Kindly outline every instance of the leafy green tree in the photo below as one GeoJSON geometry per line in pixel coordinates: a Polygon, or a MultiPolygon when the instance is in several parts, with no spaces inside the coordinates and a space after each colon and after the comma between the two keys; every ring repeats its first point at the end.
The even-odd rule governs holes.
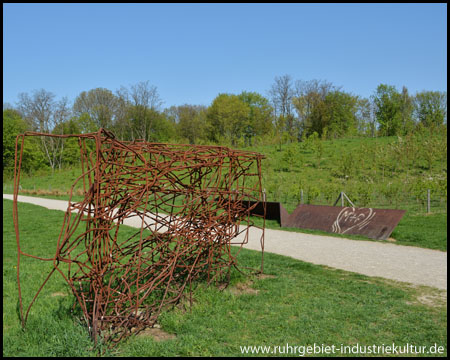
{"type": "Polygon", "coordinates": [[[159,114],[157,111],[147,108],[142,105],[135,105],[129,104],[127,108],[127,116],[129,125],[129,129],[131,132],[131,140],[140,139],[147,141],[154,137],[151,133],[154,126],[154,122],[157,121],[159,114]]]}
{"type": "MultiPolygon", "coordinates": [[[[62,165],[76,165],[80,164],[80,150],[78,140],[78,138],[74,137],[64,138],[62,147],[61,160],[62,165]]],[[[54,130],[54,133],[59,134],[80,134],[81,132],[79,121],[78,117],[72,117],[67,121],[58,125],[54,130]]],[[[87,145],[90,151],[94,149],[94,141],[88,141],[87,145]]]]}
{"type": "Polygon", "coordinates": [[[246,121],[246,125],[245,127],[247,132],[251,132],[256,136],[262,136],[270,133],[273,127],[272,122],[272,115],[273,109],[270,105],[269,100],[260,94],[256,92],[247,92],[245,91],[238,95],[238,96],[241,101],[248,105],[249,109],[248,117],[246,121]],[[251,130],[247,129],[249,126],[251,130]]]}
{"type": "Polygon", "coordinates": [[[309,81],[304,81],[300,80],[296,81],[294,95],[292,98],[292,103],[298,115],[297,131],[297,135],[299,142],[304,132],[308,136],[312,134],[314,131],[322,133],[321,119],[325,108],[323,102],[328,94],[332,91],[340,90],[330,82],[313,79],[309,81]]]}
{"type": "Polygon", "coordinates": [[[175,128],[175,124],[168,120],[164,114],[155,110],[148,110],[151,112],[151,116],[153,117],[151,125],[149,129],[149,134],[148,141],[155,142],[168,142],[175,138],[176,131],[175,128]]]}
{"type": "Polygon", "coordinates": [[[206,108],[203,106],[198,106],[185,104],[185,105],[174,107],[173,111],[174,119],[174,123],[176,123],[176,130],[179,136],[183,139],[187,139],[190,144],[196,144],[200,138],[204,137],[204,133],[206,124],[206,108]]]}
{"type": "Polygon", "coordinates": [[[304,118],[305,131],[308,136],[316,132],[322,137],[327,137],[338,138],[347,135],[351,135],[357,133],[357,118],[356,118],[358,99],[357,97],[339,90],[329,90],[332,88],[327,88],[321,93],[315,91],[307,93],[306,95],[294,98],[293,102],[296,107],[300,117],[304,118]]]}
{"type": "Polygon", "coordinates": [[[400,95],[400,112],[402,127],[402,133],[407,134],[414,130],[415,125],[413,118],[414,105],[413,98],[409,94],[407,88],[403,85],[402,91],[400,95]]]}
{"type": "Polygon", "coordinates": [[[17,111],[8,109],[3,111],[3,171],[6,168],[14,168],[15,146],[16,136],[21,133],[25,132],[27,130],[27,126],[26,122],[22,119],[20,115],[17,111]]]}
{"type": "Polygon", "coordinates": [[[310,118],[312,110],[316,100],[318,100],[318,94],[312,94],[302,95],[295,97],[293,97],[292,101],[298,115],[299,122],[298,135],[299,142],[304,134],[305,137],[309,131],[307,129],[310,125],[310,118]]]}
{"type": "Polygon", "coordinates": [[[281,115],[276,119],[276,121],[274,130],[275,136],[275,140],[279,145],[279,150],[280,152],[282,148],[282,144],[286,143],[289,139],[290,138],[289,134],[286,130],[286,120],[285,116],[281,115]]]}
{"type": "Polygon", "coordinates": [[[76,121],[77,123],[77,127],[81,134],[83,134],[95,132],[99,129],[98,128],[96,124],[92,119],[88,113],[82,113],[82,114],[78,116],[76,121]]]}
{"type": "MultiPolygon", "coordinates": [[[[25,120],[21,116],[19,112],[13,109],[8,109],[3,111],[3,121],[2,125],[3,135],[3,169],[4,173],[12,174],[14,169],[16,136],[29,130],[29,126],[25,120]]],[[[28,172],[37,168],[42,164],[44,160],[39,150],[35,137],[27,137],[24,142],[24,147],[22,161],[22,170],[28,172]]],[[[20,150],[20,141],[19,143],[19,152],[20,150]]]]}
{"type": "Polygon", "coordinates": [[[207,128],[208,136],[211,141],[220,142],[221,137],[222,138],[233,146],[235,146],[238,139],[242,136],[246,126],[249,112],[249,106],[240,99],[237,95],[229,94],[219,94],[215,99],[207,111],[207,128]]]}
{"type": "Polygon", "coordinates": [[[438,126],[446,123],[447,113],[447,92],[431,91],[421,91],[423,92],[417,93],[414,99],[414,106],[415,114],[417,121],[427,127],[438,126]]]}
{"type": "Polygon", "coordinates": [[[323,102],[323,112],[321,115],[321,119],[318,120],[319,124],[317,126],[318,133],[322,137],[325,129],[328,137],[335,138],[339,138],[348,135],[352,135],[356,134],[357,128],[357,120],[356,115],[358,98],[342,91],[337,90],[328,93],[323,102]]]}
{"type": "Polygon", "coordinates": [[[374,96],[375,114],[379,127],[379,131],[380,135],[385,136],[401,135],[402,129],[401,95],[394,86],[384,84],[380,84],[377,88],[374,96]]]}

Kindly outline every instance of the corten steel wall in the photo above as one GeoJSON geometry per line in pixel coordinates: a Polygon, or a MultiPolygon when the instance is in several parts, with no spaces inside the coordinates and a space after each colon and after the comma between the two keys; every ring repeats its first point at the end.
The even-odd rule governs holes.
{"type": "MultiPolygon", "coordinates": [[[[97,341],[98,335],[114,344],[132,331],[138,331],[155,324],[162,308],[179,300],[185,289],[191,289],[192,280],[202,278],[208,282],[225,280],[232,266],[236,266],[236,255],[231,254],[231,244],[242,245],[248,241],[248,230],[252,223],[249,213],[262,202],[261,175],[261,154],[239,151],[217,146],[198,146],[152,143],[142,141],[128,142],[117,141],[112,133],[102,129],[95,133],[79,135],[62,135],[58,137],[78,137],[81,156],[82,174],[73,184],[55,255],[48,258],[37,257],[21,251],[19,235],[17,201],[23,143],[26,136],[58,136],[31,132],[17,136],[13,213],[18,250],[17,276],[18,280],[21,318],[24,327],[31,306],[53,272],[58,271],[68,283],[81,308],[93,339],[97,341]],[[31,302],[24,318],[23,314],[19,267],[21,255],[53,262],[53,268],[31,302]],[[120,231],[123,220],[132,218],[140,222],[140,228],[133,236],[125,238],[120,231]],[[83,182],[85,197],[81,202],[72,202],[72,192],[77,182],[83,182]],[[95,151],[88,154],[86,141],[95,141],[95,151]],[[243,242],[233,242],[234,237],[246,231],[243,242]],[[244,199],[252,201],[253,206],[242,206],[244,199]]],[[[261,245],[264,249],[264,225],[261,229],[261,245]]]]}
{"type": "Polygon", "coordinates": [[[290,215],[279,202],[257,203],[253,201],[244,201],[242,205],[247,208],[252,208],[251,214],[257,216],[265,215],[265,219],[273,220],[277,220],[281,227],[292,227],[316,230],[320,230],[332,233],[360,235],[379,240],[386,240],[390,235],[405,213],[405,210],[367,208],[347,207],[343,207],[319,205],[310,205],[300,204],[290,215]]]}
{"type": "Polygon", "coordinates": [[[341,207],[318,205],[306,205],[302,204],[297,207],[282,226],[287,227],[296,227],[310,229],[321,230],[334,233],[343,234],[363,235],[373,239],[382,240],[386,240],[392,232],[405,213],[405,210],[367,208],[347,207],[341,207]]]}

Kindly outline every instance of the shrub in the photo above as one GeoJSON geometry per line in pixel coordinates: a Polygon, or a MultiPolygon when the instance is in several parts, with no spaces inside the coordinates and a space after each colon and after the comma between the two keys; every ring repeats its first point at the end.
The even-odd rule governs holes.
{"type": "Polygon", "coordinates": [[[312,185],[310,185],[309,187],[308,185],[307,194],[308,194],[307,199],[307,203],[310,204],[320,195],[320,191],[316,186],[312,185]]]}
{"type": "Polygon", "coordinates": [[[368,206],[371,202],[373,195],[373,189],[371,185],[366,183],[358,183],[356,190],[356,195],[355,200],[357,206],[364,207],[368,206]]]}
{"type": "Polygon", "coordinates": [[[332,171],[332,175],[336,177],[348,180],[358,173],[357,168],[359,160],[357,155],[353,153],[346,153],[341,156],[337,161],[336,168],[332,171]]]}
{"type": "Polygon", "coordinates": [[[299,154],[297,153],[295,144],[290,144],[284,151],[282,156],[280,165],[280,169],[287,172],[292,171],[292,169],[295,163],[299,161],[298,156],[299,154]]]}
{"type": "Polygon", "coordinates": [[[324,186],[322,189],[322,194],[327,204],[332,205],[334,205],[333,204],[337,197],[340,192],[338,188],[338,187],[335,186],[331,184],[327,186],[324,186]]]}

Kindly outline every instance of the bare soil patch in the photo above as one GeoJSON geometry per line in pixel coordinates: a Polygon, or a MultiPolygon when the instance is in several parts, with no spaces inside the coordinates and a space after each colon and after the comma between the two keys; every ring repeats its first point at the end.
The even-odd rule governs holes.
{"type": "Polygon", "coordinates": [[[234,286],[229,288],[229,290],[232,294],[236,295],[249,294],[254,295],[258,294],[259,290],[251,288],[252,283],[253,282],[249,281],[243,283],[239,283],[234,286]]]}
{"type": "Polygon", "coordinates": [[[425,305],[432,307],[439,307],[446,306],[447,302],[447,297],[445,294],[441,293],[442,294],[425,294],[417,297],[418,302],[425,305]]]}
{"type": "Polygon", "coordinates": [[[406,303],[410,305],[415,305],[420,304],[435,308],[443,307],[447,307],[447,292],[442,290],[426,288],[422,287],[415,287],[417,290],[415,300],[411,302],[406,303]]]}
{"type": "Polygon", "coordinates": [[[175,339],[177,335],[168,333],[161,329],[161,328],[154,327],[152,328],[147,328],[137,334],[138,338],[139,336],[146,337],[150,337],[154,340],[159,342],[160,341],[165,341],[173,339],[175,339]]]}
{"type": "Polygon", "coordinates": [[[276,278],[276,276],[275,275],[267,274],[259,274],[255,276],[259,279],[269,279],[276,278]]]}

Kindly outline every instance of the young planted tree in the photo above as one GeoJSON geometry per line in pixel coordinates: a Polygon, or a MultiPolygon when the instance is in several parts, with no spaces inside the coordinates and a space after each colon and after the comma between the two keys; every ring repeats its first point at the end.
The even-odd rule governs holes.
{"type": "Polygon", "coordinates": [[[274,128],[275,137],[275,141],[279,144],[279,150],[280,152],[282,148],[282,144],[284,144],[287,140],[289,136],[285,129],[285,125],[286,121],[284,116],[280,115],[280,116],[276,118],[274,128]]]}
{"type": "Polygon", "coordinates": [[[293,143],[290,143],[284,151],[282,157],[281,156],[280,169],[283,171],[290,172],[294,169],[293,168],[297,161],[298,165],[300,165],[300,155],[298,152],[297,144],[293,143]]]}

